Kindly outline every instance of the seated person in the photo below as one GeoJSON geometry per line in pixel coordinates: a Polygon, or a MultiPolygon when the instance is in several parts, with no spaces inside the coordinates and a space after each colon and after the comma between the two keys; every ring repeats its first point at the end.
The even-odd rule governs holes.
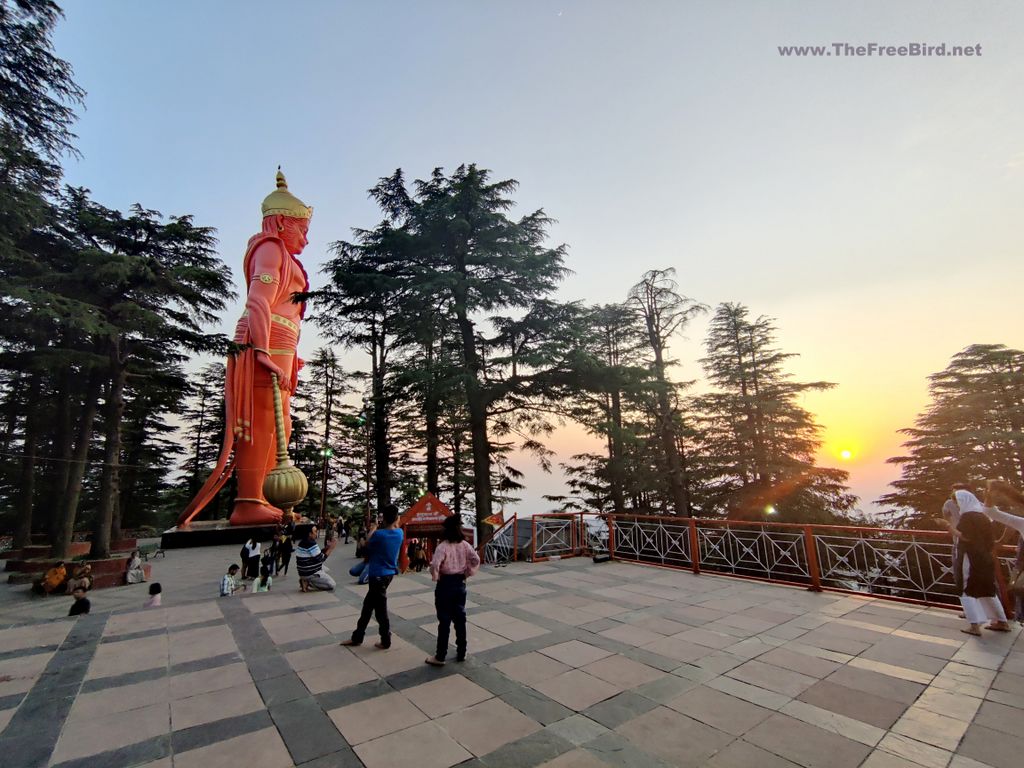
{"type": "Polygon", "coordinates": [[[48,570],[42,578],[33,584],[33,591],[42,594],[50,594],[57,590],[64,584],[67,574],[66,568],[63,561],[59,561],[53,567],[48,570]]]}
{"type": "Polygon", "coordinates": [[[145,576],[141,556],[139,550],[134,550],[131,555],[127,563],[125,579],[127,584],[141,583],[145,581],[145,576]]]}
{"type": "Polygon", "coordinates": [[[147,608],[154,607],[160,607],[162,602],[162,587],[160,583],[154,581],[149,588],[149,598],[143,606],[147,608]]]}
{"type": "Polygon", "coordinates": [[[75,599],[69,611],[68,616],[75,616],[87,614],[91,611],[91,604],[89,600],[86,596],[86,590],[81,587],[74,589],[73,595],[75,599]]]}
{"type": "Polygon", "coordinates": [[[72,594],[76,589],[81,588],[86,591],[90,590],[93,584],[92,569],[90,564],[86,563],[80,565],[74,569],[72,577],[67,580],[67,594],[72,594]]]}

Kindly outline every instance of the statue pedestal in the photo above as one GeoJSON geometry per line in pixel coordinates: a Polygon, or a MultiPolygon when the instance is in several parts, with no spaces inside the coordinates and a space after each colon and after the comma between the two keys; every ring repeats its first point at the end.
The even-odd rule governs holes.
{"type": "MultiPolygon", "coordinates": [[[[277,529],[275,525],[233,526],[226,520],[195,521],[187,526],[170,528],[161,534],[161,548],[166,550],[173,549],[235,544],[242,545],[251,537],[260,542],[270,541],[277,529]]],[[[296,539],[302,538],[312,525],[311,521],[304,518],[296,526],[296,539]]]]}

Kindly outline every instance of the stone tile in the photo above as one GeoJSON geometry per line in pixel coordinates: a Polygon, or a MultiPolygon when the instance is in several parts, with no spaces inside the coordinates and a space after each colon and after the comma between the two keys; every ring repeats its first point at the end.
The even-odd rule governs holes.
{"type": "Polygon", "coordinates": [[[573,744],[546,730],[540,730],[518,740],[507,744],[486,755],[479,763],[490,768],[523,768],[540,764],[573,750],[573,744]]]}
{"type": "Polygon", "coordinates": [[[517,686],[513,689],[500,694],[500,699],[528,717],[545,726],[561,721],[573,715],[573,711],[537,691],[525,686],[517,686]]]}
{"type": "Polygon", "coordinates": [[[734,736],[740,736],[748,730],[772,715],[772,710],[755,705],[712,688],[702,686],[692,689],[666,703],[667,707],[734,736]]]}
{"type": "Polygon", "coordinates": [[[208,746],[175,754],[174,759],[175,768],[210,768],[214,766],[245,766],[245,768],[291,768],[293,762],[284,744],[275,728],[265,728],[255,732],[217,742],[208,746]]]}
{"type": "MultiPolygon", "coordinates": [[[[914,704],[914,707],[924,709],[961,720],[970,721],[974,718],[983,702],[982,699],[934,687],[930,687],[925,690],[914,704]]],[[[1019,717],[1022,713],[1017,713],[1019,717]]]]}
{"type": "Polygon", "coordinates": [[[725,676],[721,676],[705,681],[706,686],[769,709],[776,710],[780,709],[792,699],[788,695],[781,694],[725,676]]]}
{"type": "Polygon", "coordinates": [[[778,667],[820,679],[826,677],[836,670],[841,664],[836,662],[796,652],[780,647],[771,650],[758,657],[759,661],[778,667]]]}
{"type": "Polygon", "coordinates": [[[952,756],[950,752],[915,740],[900,734],[888,733],[879,744],[878,749],[905,759],[927,768],[946,768],[952,756]]]}
{"type": "Polygon", "coordinates": [[[237,650],[237,646],[230,628],[226,626],[215,626],[183,631],[175,634],[169,648],[169,660],[171,665],[180,664],[237,650]]]}
{"type": "Polygon", "coordinates": [[[255,685],[250,683],[178,700],[171,703],[171,724],[173,730],[179,730],[229,717],[246,714],[264,709],[264,703],[255,685]]]}
{"type": "Polygon", "coordinates": [[[68,715],[68,722],[93,719],[119,712],[123,712],[169,701],[169,691],[167,679],[162,678],[157,680],[139,683],[80,694],[75,700],[68,715]]]}
{"type": "Polygon", "coordinates": [[[513,619],[512,621],[496,626],[490,629],[495,634],[514,642],[526,640],[546,634],[550,634],[548,630],[528,622],[513,619]]]}
{"type": "Polygon", "coordinates": [[[900,679],[927,685],[932,681],[935,675],[916,670],[883,662],[876,661],[859,656],[847,663],[849,667],[869,670],[900,679]]]}
{"type": "Polygon", "coordinates": [[[872,748],[785,715],[777,713],[751,730],[744,736],[745,740],[807,768],[856,768],[870,752],[872,748]]]}
{"type": "Polygon", "coordinates": [[[349,744],[355,746],[407,728],[425,721],[427,717],[401,694],[395,692],[329,711],[328,715],[349,744]]]}
{"type": "Polygon", "coordinates": [[[918,764],[912,762],[896,755],[877,749],[868,756],[864,763],[862,763],[861,768],[919,768],[918,764]]]}
{"type": "Polygon", "coordinates": [[[485,755],[508,743],[515,741],[539,730],[541,726],[499,699],[491,699],[446,716],[435,721],[451,737],[477,757],[485,755]]]}
{"type": "Polygon", "coordinates": [[[269,708],[284,703],[307,697],[310,692],[297,675],[291,674],[260,681],[256,684],[265,706],[269,708]]]}
{"type": "Polygon", "coordinates": [[[1020,737],[1024,731],[1024,713],[1019,709],[990,701],[985,701],[981,705],[974,720],[974,724],[1007,734],[1020,737]]]}
{"type": "Polygon", "coordinates": [[[745,741],[741,740],[736,740],[717,753],[703,765],[708,768],[796,768],[795,764],[745,741]]]}
{"type": "Polygon", "coordinates": [[[975,724],[969,727],[959,747],[959,754],[996,768],[1016,768],[1020,765],[1021,757],[1024,753],[1024,739],[1020,735],[1020,729],[1017,734],[1011,735],[975,724]]]}
{"type": "Polygon", "coordinates": [[[284,658],[292,669],[297,672],[316,667],[348,663],[351,655],[336,643],[332,643],[313,647],[284,654],[284,658]]]}
{"type": "Polygon", "coordinates": [[[608,728],[582,714],[576,714],[547,726],[546,730],[576,745],[582,745],[610,731],[608,728]]]}
{"type": "Polygon", "coordinates": [[[481,702],[492,697],[490,692],[457,673],[423,684],[405,689],[401,692],[432,720],[481,702]]]}
{"type": "Polygon", "coordinates": [[[891,729],[894,732],[949,751],[954,751],[968,726],[968,722],[936,713],[916,706],[911,706],[891,729]]]}
{"type": "Polygon", "coordinates": [[[711,653],[713,649],[687,642],[676,637],[666,637],[643,646],[642,649],[682,662],[693,662],[711,653]]]}
{"type": "Polygon", "coordinates": [[[730,677],[772,691],[792,697],[797,696],[817,682],[815,678],[789,670],[785,670],[756,660],[752,660],[726,673],[730,677]]]}
{"type": "Polygon", "coordinates": [[[16,709],[12,708],[6,710],[0,711],[0,733],[6,728],[14,714],[16,709]]]}
{"type": "Polygon", "coordinates": [[[835,684],[826,680],[819,682],[799,695],[799,700],[879,728],[889,728],[897,721],[906,709],[905,703],[835,684]]]}
{"type": "Polygon", "coordinates": [[[393,636],[391,649],[384,650],[378,649],[373,646],[377,639],[369,635],[363,645],[347,650],[384,678],[391,675],[417,668],[422,667],[425,659],[428,654],[397,636],[393,636]]]}
{"type": "Polygon", "coordinates": [[[843,666],[828,677],[826,681],[867,693],[901,702],[908,705],[914,702],[926,687],[918,683],[903,680],[873,671],[843,666]]]}
{"type": "Polygon", "coordinates": [[[626,691],[596,704],[584,710],[582,714],[590,719],[599,723],[609,729],[614,729],[638,716],[655,708],[657,704],[651,700],[628,691],[626,691]]]}
{"type": "Polygon", "coordinates": [[[667,675],[659,679],[633,689],[635,693],[658,703],[664,704],[688,690],[698,686],[700,682],[671,675],[667,675]]]}
{"type": "Polygon", "coordinates": [[[576,669],[545,680],[534,683],[531,686],[550,698],[575,711],[581,711],[620,692],[621,688],[590,675],[581,670],[576,669]]]}
{"type": "Polygon", "coordinates": [[[870,747],[875,747],[887,733],[884,729],[863,722],[798,700],[794,700],[783,706],[780,712],[826,731],[837,734],[870,747]]]}
{"type": "Polygon", "coordinates": [[[611,655],[610,651],[576,640],[540,649],[540,653],[572,667],[580,667],[611,655]]]}
{"type": "Polygon", "coordinates": [[[608,768],[609,764],[599,759],[594,753],[584,749],[577,749],[567,752],[552,760],[543,763],[537,768],[608,768]]]}
{"type": "Polygon", "coordinates": [[[168,678],[168,683],[171,700],[180,699],[245,684],[251,682],[251,677],[244,663],[237,663],[218,668],[174,675],[168,678]]]}
{"type": "Polygon", "coordinates": [[[315,667],[303,670],[297,674],[311,694],[318,694],[338,690],[374,680],[378,678],[378,673],[371,669],[367,665],[356,659],[350,658],[344,662],[328,666],[315,667]]]}
{"type": "Polygon", "coordinates": [[[510,658],[492,665],[496,669],[511,679],[529,685],[554,677],[572,669],[570,666],[540,653],[533,652],[510,658]]]}
{"type": "Polygon", "coordinates": [[[1024,696],[1024,675],[1013,674],[1008,672],[1000,672],[994,676],[992,684],[993,688],[1015,694],[1024,696]]]}
{"type": "Polygon", "coordinates": [[[470,759],[472,755],[456,742],[435,723],[427,722],[361,744],[355,748],[355,753],[367,768],[394,768],[398,766],[416,766],[416,768],[449,768],[470,759]]]}
{"type": "Polygon", "coordinates": [[[614,685],[623,690],[627,690],[663,677],[664,673],[646,665],[619,655],[612,655],[586,665],[580,668],[591,675],[614,685]]]}
{"type": "Polygon", "coordinates": [[[601,636],[629,645],[636,647],[641,647],[661,639],[663,636],[657,633],[629,624],[619,624],[612,628],[599,632],[601,636]]]}
{"type": "Polygon", "coordinates": [[[52,763],[58,763],[81,758],[144,741],[151,738],[168,734],[170,730],[169,704],[161,703],[146,707],[66,724],[52,756],[52,763]]]}
{"type": "Polygon", "coordinates": [[[701,765],[713,755],[732,741],[733,737],[665,707],[658,707],[620,726],[616,731],[638,748],[673,765],[688,768],[701,765]]]}
{"type": "Polygon", "coordinates": [[[723,633],[711,631],[704,628],[694,628],[679,633],[672,636],[685,641],[715,649],[723,649],[736,643],[736,638],[731,635],[723,633]]]}

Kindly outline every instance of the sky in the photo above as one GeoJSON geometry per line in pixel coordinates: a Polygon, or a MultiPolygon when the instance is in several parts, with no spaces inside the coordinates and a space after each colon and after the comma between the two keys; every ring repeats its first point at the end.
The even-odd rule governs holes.
{"type": "MultiPolygon", "coordinates": [[[[788,367],[798,380],[833,381],[837,387],[803,400],[824,428],[820,464],[845,468],[866,512],[899,474],[885,459],[900,453],[900,434],[927,404],[927,378],[971,342],[1024,347],[1021,304],[1024,191],[1024,7],[1019,2],[718,0],[536,2],[472,0],[380,2],[221,0],[67,0],[54,44],[89,95],[76,128],[81,158],[66,162],[66,181],[89,188],[103,205],[125,208],[135,203],[218,228],[221,257],[236,270],[280,163],[295,194],[316,208],[304,261],[316,287],[329,244],[380,219],[365,190],[399,166],[413,179],[470,161],[518,182],[518,213],[542,208],[555,219],[550,243],[567,243],[569,275],[558,297],[596,302],[620,301],[646,269],[674,267],[682,293],[704,303],[737,302],[776,320],[780,348],[800,355],[788,367]],[[982,45],[976,57],[782,57],[777,46],[846,43],[982,45]]],[[[696,320],[673,346],[679,380],[699,379],[706,320],[696,320]]],[[[520,512],[547,511],[541,494],[565,492],[560,476],[545,476],[523,459],[529,485],[520,512]]],[[[563,458],[595,446],[579,428],[567,424],[550,443],[563,458]]],[[[308,356],[319,341],[309,327],[300,350],[308,356]]],[[[233,327],[239,306],[226,314],[222,331],[233,327]]],[[[355,369],[367,364],[353,352],[344,358],[355,369]]]]}

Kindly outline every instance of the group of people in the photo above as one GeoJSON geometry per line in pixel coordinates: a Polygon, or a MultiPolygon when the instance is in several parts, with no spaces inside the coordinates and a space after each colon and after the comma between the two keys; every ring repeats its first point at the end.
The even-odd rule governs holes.
{"type": "Polygon", "coordinates": [[[1000,505],[1024,507],[1024,493],[1001,481],[988,481],[983,501],[963,483],[955,485],[941,512],[953,536],[954,573],[963,611],[962,616],[969,624],[960,631],[980,637],[983,629],[1007,633],[1011,629],[999,595],[997,577],[997,546],[1016,536],[1018,540],[1015,569],[1011,570],[1010,595],[1014,602],[1014,619],[1024,622],[1024,518],[1000,509],[1000,505]],[[1006,527],[1005,535],[997,541],[994,522],[1006,527]]]}
{"type": "MultiPolygon", "coordinates": [[[[452,515],[444,520],[442,540],[436,548],[429,565],[432,578],[435,582],[435,605],[438,622],[438,635],[435,653],[425,660],[431,666],[443,666],[446,662],[451,629],[454,624],[456,639],[456,660],[464,661],[468,650],[466,622],[467,579],[478,571],[480,564],[479,554],[464,538],[460,516],[452,515]]],[[[354,632],[350,638],[342,642],[342,646],[358,646],[362,644],[372,615],[376,620],[380,639],[374,645],[379,649],[391,648],[392,639],[387,604],[387,590],[399,569],[398,559],[403,545],[404,534],[398,526],[399,509],[391,504],[383,512],[382,526],[368,536],[365,548],[365,571],[368,575],[368,588],[354,632]]]]}

